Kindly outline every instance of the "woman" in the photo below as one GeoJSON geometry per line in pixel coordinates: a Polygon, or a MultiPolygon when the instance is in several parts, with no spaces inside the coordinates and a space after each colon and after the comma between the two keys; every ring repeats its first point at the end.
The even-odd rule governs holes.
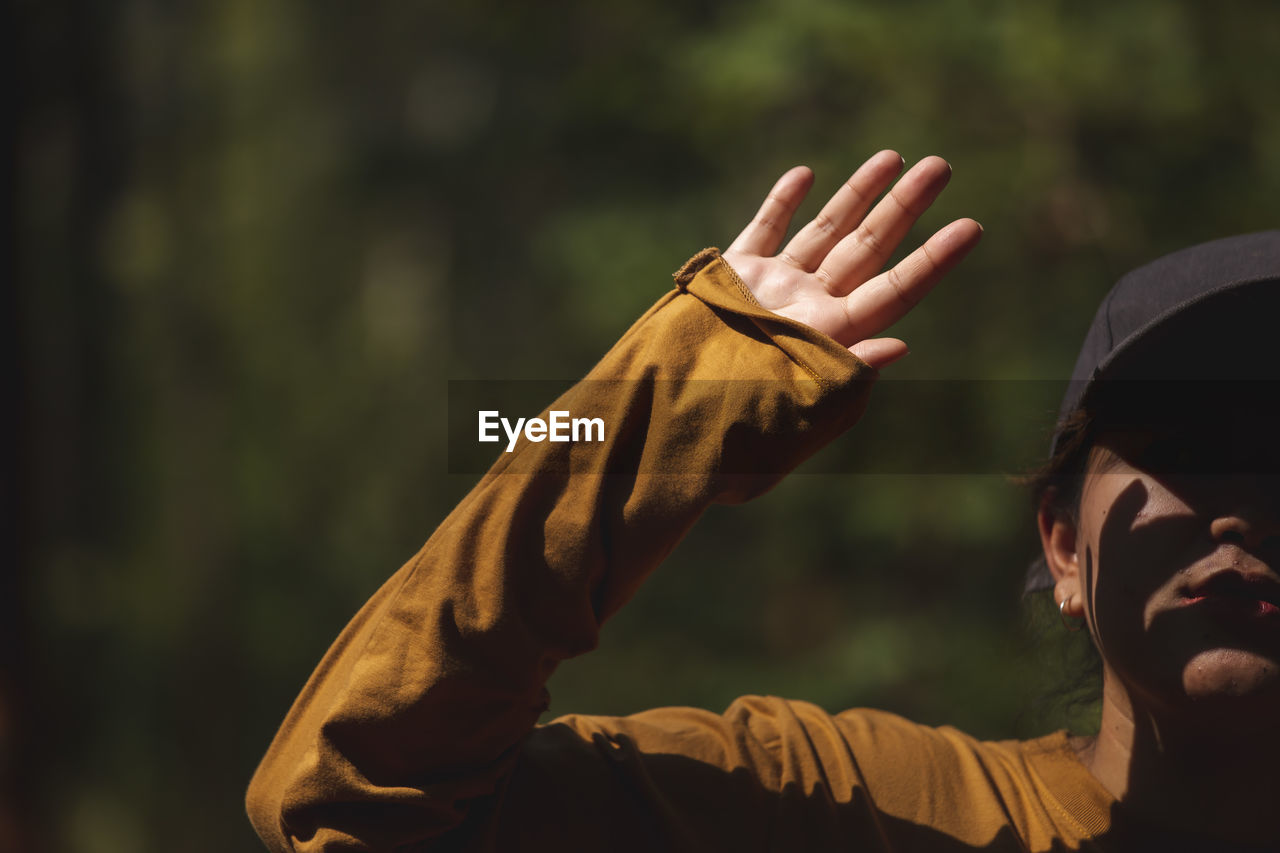
{"type": "MultiPolygon", "coordinates": [[[[603,442],[550,442],[525,434],[451,514],[415,558],[388,581],[337,639],[294,705],[250,786],[248,806],[258,832],[272,849],[785,850],[836,849],[969,850],[1139,849],[1147,844],[1276,849],[1280,833],[1269,806],[1280,800],[1280,621],[1277,617],[1276,492],[1263,477],[1218,470],[1233,454],[1209,455],[1207,477],[1185,472],[1161,424],[1126,406],[1160,383],[1130,382],[1122,394],[1106,393],[1112,366],[1126,379],[1161,379],[1170,343],[1153,360],[1126,356],[1126,341],[1162,342],[1143,322],[1081,361],[1089,370],[1040,491],[1044,558],[1065,620],[1084,621],[1097,643],[1106,672],[1102,733],[1094,740],[1072,740],[1063,731],[1027,742],[981,742],[952,729],[923,727],[887,713],[859,710],[832,715],[804,702],[744,696],[722,714],[672,707],[621,718],[569,717],[534,727],[549,698],[543,686],[559,661],[593,648],[601,623],[624,603],[709,503],[753,497],[858,418],[877,372],[907,352],[905,342],[878,335],[912,308],[980,240],[981,227],[967,218],[948,224],[886,273],[878,270],[950,178],[946,162],[927,157],[894,183],[903,160],[883,151],[860,167],[816,217],[779,251],[788,222],[813,180],[807,168],[792,169],[777,182],[758,214],[723,256],[704,250],[676,274],[677,287],[644,315],[583,381],[550,408],[605,423],[603,442]]],[[[1182,418],[1177,434],[1216,442],[1238,398],[1227,395],[1209,418],[1182,418]]],[[[1262,238],[1261,268],[1280,270],[1274,236],[1262,238]]],[[[1140,318],[1151,305],[1138,298],[1125,318],[1140,318]]],[[[1210,346],[1231,344],[1231,322],[1210,346]]],[[[1119,328],[1104,305],[1102,328],[1119,328]]],[[[1265,447],[1265,429],[1244,438],[1265,447]]]]}

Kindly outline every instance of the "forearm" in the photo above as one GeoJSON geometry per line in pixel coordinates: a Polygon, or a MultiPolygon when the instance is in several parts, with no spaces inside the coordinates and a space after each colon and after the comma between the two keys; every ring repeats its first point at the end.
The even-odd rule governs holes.
{"type": "Polygon", "coordinates": [[[329,651],[287,717],[251,785],[248,803],[256,828],[273,849],[387,849],[444,834],[461,822],[469,800],[492,793],[547,701],[544,684],[559,661],[594,648],[601,623],[623,603],[712,501],[744,500],[768,488],[784,473],[854,421],[866,399],[871,372],[836,342],[800,324],[776,317],[760,307],[723,262],[715,260],[643,316],[586,378],[551,407],[605,419],[602,443],[521,442],[513,454],[505,454],[423,547],[363,608],[329,651]]]}

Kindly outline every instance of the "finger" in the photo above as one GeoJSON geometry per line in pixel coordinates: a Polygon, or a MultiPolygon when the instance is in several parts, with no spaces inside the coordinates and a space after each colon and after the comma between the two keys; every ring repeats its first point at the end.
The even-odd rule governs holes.
{"type": "Polygon", "coordinates": [[[849,348],[851,353],[872,367],[878,370],[900,359],[909,353],[908,347],[902,340],[894,338],[874,338],[861,341],[849,348]]]}
{"type": "Polygon", "coordinates": [[[850,339],[856,341],[875,336],[893,324],[913,308],[949,270],[959,263],[978,242],[982,235],[982,225],[971,219],[962,219],[951,223],[938,231],[921,246],[889,270],[871,279],[844,298],[844,306],[849,322],[850,339]]]}
{"type": "Polygon", "coordinates": [[[904,160],[896,151],[886,150],[877,153],[860,166],[832,197],[813,220],[806,225],[788,244],[780,256],[786,262],[811,273],[820,265],[832,248],[859,223],[877,196],[886,189],[901,170],[904,160]]]}
{"type": "Polygon", "coordinates": [[[845,295],[881,270],[893,252],[919,216],[931,205],[945,187],[951,176],[951,167],[940,157],[927,157],[911,168],[880,201],[857,227],[834,247],[815,272],[833,295],[845,295]]]}
{"type": "Polygon", "coordinates": [[[791,169],[778,179],[753,219],[729,247],[730,251],[759,255],[773,255],[784,237],[792,216],[813,183],[813,173],[807,166],[798,166],[791,169]]]}

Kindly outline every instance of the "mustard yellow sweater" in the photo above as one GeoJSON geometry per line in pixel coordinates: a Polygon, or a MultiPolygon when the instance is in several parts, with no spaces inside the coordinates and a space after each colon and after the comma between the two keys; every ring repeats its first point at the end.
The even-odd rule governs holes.
{"type": "Polygon", "coordinates": [[[544,684],[560,661],[594,648],[602,622],[623,605],[711,502],[737,502],[761,493],[812,452],[854,423],[866,402],[872,371],[830,338],[762,309],[730,268],[709,249],[676,274],[678,287],[653,306],[587,376],[550,408],[605,421],[604,442],[518,441],[448,517],[416,556],[386,582],[338,637],[292,707],[250,784],[247,809],[261,838],[275,851],[450,849],[593,851],[1075,850],[1109,829],[1112,798],[1077,760],[1063,732],[1027,742],[980,742],[954,729],[923,727],[890,714],[858,709],[831,716],[814,705],[769,697],[743,697],[721,714],[686,708],[659,709],[623,718],[572,716],[535,726],[549,699],[544,684]]]}

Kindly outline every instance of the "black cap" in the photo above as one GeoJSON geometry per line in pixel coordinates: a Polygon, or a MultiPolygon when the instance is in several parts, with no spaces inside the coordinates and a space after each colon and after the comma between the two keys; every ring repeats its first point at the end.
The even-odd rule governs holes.
{"type": "MultiPolygon", "coordinates": [[[[1128,273],[1116,283],[1101,304],[1088,331],[1059,411],[1063,420],[1079,408],[1095,413],[1125,407],[1131,412],[1171,399],[1185,409],[1189,396],[1171,396],[1172,383],[1242,381],[1280,381],[1280,231],[1274,230],[1220,239],[1174,252],[1128,273]]],[[[1051,587],[1054,582],[1042,558],[1028,569],[1027,591],[1051,587]]],[[[1055,436],[1052,452],[1057,452],[1059,438],[1055,436]]]]}

